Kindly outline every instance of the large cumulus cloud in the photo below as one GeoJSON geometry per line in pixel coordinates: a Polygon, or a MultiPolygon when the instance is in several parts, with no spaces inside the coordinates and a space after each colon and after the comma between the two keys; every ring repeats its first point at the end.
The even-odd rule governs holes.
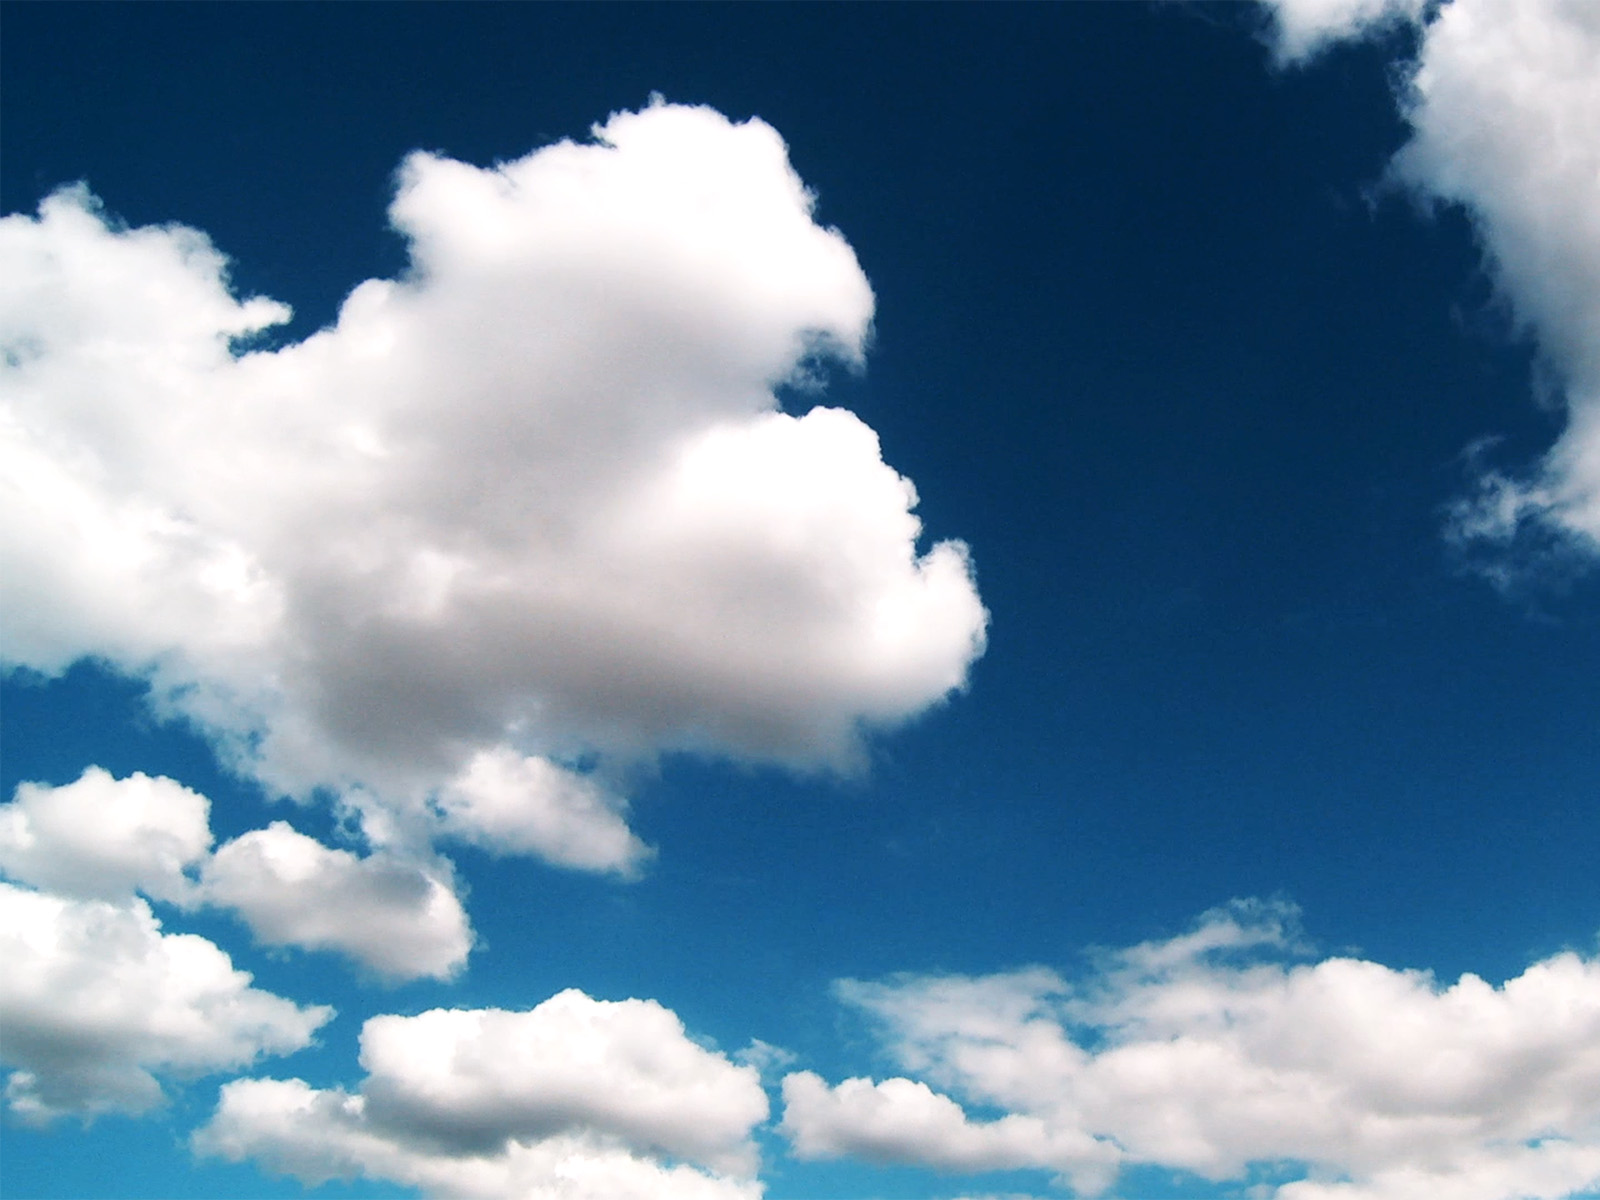
{"type": "Polygon", "coordinates": [[[411,845],[440,831],[626,874],[645,856],[612,789],[574,771],[681,748],[809,766],[849,764],[864,728],[902,721],[962,685],[987,624],[961,543],[922,545],[913,486],[883,462],[874,432],[843,410],[782,411],[775,391],[814,386],[826,361],[859,364],[869,334],[873,294],[845,238],[822,226],[777,134],[758,119],[735,125],[709,109],[658,105],[612,117],[587,144],[565,142],[487,170],[421,152],[404,162],[390,216],[411,247],[407,274],[355,287],[334,325],[297,344],[249,352],[250,338],[288,315],[280,304],[231,294],[222,255],[198,232],[177,226],[122,229],[79,187],[0,223],[0,335],[5,351],[0,455],[9,661],[49,673],[89,654],[153,678],[158,698],[208,728],[236,763],[282,793],[340,790],[367,812],[373,838],[411,845]]]}

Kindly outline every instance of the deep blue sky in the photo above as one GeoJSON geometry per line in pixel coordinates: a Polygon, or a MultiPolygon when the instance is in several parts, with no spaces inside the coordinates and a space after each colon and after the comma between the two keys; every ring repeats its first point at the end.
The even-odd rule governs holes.
{"type": "MultiPolygon", "coordinates": [[[[354,1081],[354,1035],[363,1016],[443,1005],[527,1007],[570,985],[600,997],[653,996],[727,1049],[758,1036],[830,1079],[886,1070],[828,992],[834,978],[1082,963],[1083,950],[1174,934],[1211,906],[1245,895],[1293,900],[1319,950],[1498,982],[1563,947],[1591,947],[1600,895],[1600,727],[1593,698],[1600,645],[1594,579],[1498,591],[1443,539],[1444,509],[1468,482],[1462,450],[1486,435],[1523,460],[1547,447],[1560,423],[1531,400],[1530,350],[1495,303],[1470,223],[1456,210],[1426,211],[1383,178],[1406,134],[1389,83],[1401,37],[1340,47],[1300,70],[1272,67],[1255,9],[1151,6],[6,5],[3,54],[4,212],[29,212],[54,187],[81,179],[128,225],[179,222],[204,230],[231,259],[235,288],[292,304],[294,338],[327,324],[354,283],[404,268],[404,245],[384,224],[395,166],[418,147],[482,165],[519,156],[659,94],[774,125],[828,223],[850,240],[878,298],[865,374],[835,373],[826,395],[879,431],[885,460],[916,483],[926,534],[967,540],[992,625],[966,691],[873,743],[870,770],[847,780],[673,756],[635,791],[634,828],[661,853],[642,881],[627,885],[464,849],[457,855],[485,945],[458,982],[371,987],[330,957],[263,954],[226,919],[193,920],[272,990],[341,1008],[323,1043],[280,1067],[317,1082],[354,1081]]],[[[4,682],[2,794],[26,779],[64,785],[90,764],[171,776],[211,796],[219,838],[288,814],[218,768],[197,736],[142,715],[137,686],[84,664],[60,680],[4,682]]],[[[180,1141],[211,1107],[215,1079],[182,1086],[168,1116],[33,1131],[7,1124],[3,1190],[11,1196],[301,1195],[296,1182],[191,1161],[180,1141]]],[[[966,1182],[903,1171],[792,1163],[772,1154],[771,1197],[957,1194],[966,1182]]],[[[325,812],[292,813],[307,832],[331,832],[325,812]]]]}

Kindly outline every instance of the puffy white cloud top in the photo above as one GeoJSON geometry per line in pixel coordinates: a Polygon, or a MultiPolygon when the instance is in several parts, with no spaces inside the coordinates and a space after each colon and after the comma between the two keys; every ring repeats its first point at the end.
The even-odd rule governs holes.
{"type": "Polygon", "coordinates": [[[141,891],[154,898],[179,901],[193,893],[193,881],[184,872],[207,855],[213,840],[209,825],[209,800],[168,778],[136,774],[120,780],[98,767],[89,767],[75,783],[57,787],[25,782],[17,787],[14,801],[0,806],[0,872],[45,890],[82,898],[125,899],[141,891]]]}
{"type": "Polygon", "coordinates": [[[264,1054],[285,1054],[308,1044],[314,1032],[334,1014],[326,1007],[304,1007],[250,986],[251,976],[234,968],[228,955],[203,937],[164,933],[145,901],[72,900],[0,883],[0,1025],[5,1029],[0,1054],[13,1070],[4,1089],[9,1108],[25,1120],[45,1122],[68,1113],[88,1117],[108,1111],[141,1112],[160,1104],[163,1095],[155,1073],[201,1074],[246,1067],[264,1054]]]}
{"type": "Polygon", "coordinates": [[[989,977],[909,977],[879,984],[841,983],[841,996],[882,1021],[889,1053],[933,1085],[1008,1113],[1000,1121],[973,1122],[952,1098],[912,1079],[849,1080],[831,1089],[813,1074],[786,1079],[783,1127],[802,1156],[845,1155],[963,1169],[1031,1166],[1056,1170],[1082,1192],[1108,1185],[1118,1162],[1180,1168],[1216,1181],[1243,1178],[1252,1163],[1307,1163],[1313,1174],[1272,1191],[1277,1200],[1438,1196],[1470,1200],[1555,1200],[1600,1184],[1600,961],[1565,953],[1536,964],[1498,988],[1470,975],[1443,989],[1428,975],[1345,957],[1289,964],[1291,911],[1272,906],[1244,905],[1210,914],[1191,935],[1124,950],[1083,986],[1040,968],[989,977]]]}
{"type": "Polygon", "coordinates": [[[774,389],[811,386],[823,361],[860,362],[874,305],[868,282],[843,236],[819,225],[779,136],[759,119],[735,125],[711,110],[657,104],[610,118],[587,144],[561,143],[487,170],[426,153],[406,160],[390,215],[412,249],[406,275],[355,287],[334,325],[296,345],[234,353],[287,312],[275,302],[231,295],[223,258],[199,232],[176,226],[120,229],[83,187],[54,194],[33,217],[0,220],[0,308],[5,413],[0,423],[0,542],[10,661],[51,673],[88,654],[152,676],[160,695],[211,731],[242,768],[289,794],[325,786],[359,795],[374,836],[401,841],[436,835],[440,809],[458,836],[625,874],[645,855],[607,791],[559,766],[581,758],[624,761],[675,747],[802,765],[848,765],[864,728],[904,720],[962,685],[987,626],[962,544],[921,546],[914,487],[883,462],[875,434],[846,411],[782,412],[774,389]]]}
{"type": "Polygon", "coordinates": [[[199,1150],[235,1159],[249,1158],[308,1183],[359,1175],[405,1183],[445,1197],[564,1196],[756,1198],[756,1151],[749,1132],[768,1115],[757,1069],[738,1065],[690,1040],[677,1016],[650,1000],[603,1002],[570,989],[527,1011],[435,1010],[415,1017],[379,1016],[365,1023],[360,1058],[368,1074],[358,1093],[313,1089],[299,1080],[240,1080],[226,1086],[215,1118],[195,1138],[199,1150]]]}
{"type": "Polygon", "coordinates": [[[322,844],[280,821],[226,842],[204,865],[199,895],[206,903],[232,909],[248,923],[257,939],[264,944],[339,951],[386,977],[405,978],[424,976],[447,978],[463,966],[473,941],[465,912],[438,864],[419,864],[382,852],[364,857],[322,844]]]}
{"type": "MultiPolygon", "coordinates": [[[[1456,507],[1452,533],[1463,540],[1508,543],[1530,529],[1553,533],[1588,556],[1600,555],[1600,137],[1600,7],[1582,0],[1449,0],[1420,26],[1420,50],[1400,98],[1413,135],[1393,164],[1395,177],[1428,200],[1460,205],[1472,216],[1495,280],[1519,323],[1532,335],[1564,398],[1568,424],[1536,469],[1520,475],[1486,471],[1475,494],[1456,507]]],[[[1360,34],[1375,24],[1402,17],[1423,19],[1423,6],[1410,0],[1271,0],[1280,59],[1299,60],[1334,40],[1360,34]]]]}

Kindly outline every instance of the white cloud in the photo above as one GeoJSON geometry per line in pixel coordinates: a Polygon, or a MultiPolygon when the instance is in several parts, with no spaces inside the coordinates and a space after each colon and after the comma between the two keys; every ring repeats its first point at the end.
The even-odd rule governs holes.
{"type": "Polygon", "coordinates": [[[1572,535],[1592,553],[1600,554],[1600,137],[1600,11],[1593,4],[1543,0],[1514,4],[1453,0],[1428,27],[1406,106],[1414,136],[1396,158],[1396,174],[1423,195],[1463,206],[1472,214],[1497,283],[1565,389],[1568,424],[1533,476],[1516,481],[1489,477],[1482,502],[1462,515],[1465,530],[1509,538],[1523,521],[1534,520],[1572,535]]]}
{"type": "Polygon", "coordinates": [[[1272,47],[1280,64],[1292,64],[1309,59],[1339,40],[1372,32],[1420,18],[1427,0],[1262,0],[1272,12],[1272,47]]]}
{"type": "Polygon", "coordinates": [[[79,898],[121,900],[141,891],[154,898],[177,901],[190,895],[194,884],[184,871],[206,857],[213,839],[208,824],[209,800],[170,779],[137,774],[118,780],[99,767],[90,767],[73,783],[58,787],[26,782],[19,784],[13,801],[0,806],[0,870],[10,877],[48,891],[79,898]]]}
{"type": "Polygon", "coordinates": [[[975,1172],[1040,1167],[1057,1169],[1078,1190],[1097,1194],[1114,1179],[1120,1154],[1115,1146],[1071,1128],[1052,1128],[1040,1117],[1010,1114],[990,1122],[972,1122],[958,1103],[917,1081],[897,1077],[878,1082],[863,1078],[848,1079],[833,1088],[811,1071],[788,1075],[783,1082],[785,1113],[781,1128],[790,1136],[795,1154],[802,1158],[856,1157],[879,1164],[915,1164],[951,1171],[975,1172]]]}
{"type": "MultiPolygon", "coordinates": [[[[982,978],[902,978],[884,984],[841,984],[841,996],[883,1021],[889,1051],[905,1068],[968,1100],[1039,1122],[1042,1135],[1113,1140],[1126,1162],[1183,1169],[1213,1180],[1242,1179],[1251,1163],[1308,1163],[1313,1175],[1277,1190],[1278,1200],[1425,1195],[1480,1200],[1565,1196],[1600,1183],[1600,961],[1566,953],[1536,964],[1498,988],[1470,975],[1443,989],[1427,974],[1344,957],[1294,965],[1280,960],[1293,948],[1290,911],[1248,904],[1209,915],[1193,934],[1109,955],[1097,976],[1076,987],[1043,968],[982,978]]],[[[907,1085],[849,1080],[833,1090],[802,1076],[783,1121],[797,1145],[828,1153],[861,1152],[850,1140],[887,1130],[879,1155],[942,1165],[940,1147],[959,1135],[981,1148],[1000,1145],[999,1122],[971,1123],[950,1099],[907,1085]],[[854,1133],[841,1118],[862,1113],[854,1133]]],[[[1061,1169],[1018,1133],[1016,1157],[1061,1169]]]]}
{"type": "Polygon", "coordinates": [[[22,783],[12,804],[0,805],[0,870],[14,879],[67,897],[129,902],[138,892],[191,909],[205,905],[233,910],[265,945],[335,950],[392,978],[449,977],[463,965],[474,941],[464,911],[453,891],[449,862],[436,858],[421,861],[385,851],[365,856],[322,845],[280,821],[234,839],[210,852],[209,800],[170,779],[136,774],[119,780],[92,766],[74,783],[60,787],[22,783]]]}
{"type": "Polygon", "coordinates": [[[626,802],[588,776],[577,774],[542,758],[519,755],[504,746],[476,753],[462,772],[442,790],[437,802],[442,833],[495,850],[532,853],[558,865],[632,875],[653,852],[631,832],[624,817],[626,802]]]}
{"type": "Polygon", "coordinates": [[[0,883],[0,1024],[4,1027],[3,1059],[13,1069],[6,1086],[7,1105],[22,1119],[42,1123],[66,1114],[88,1117],[109,1111],[143,1112],[162,1102],[157,1073],[195,1075],[245,1067],[264,1055],[289,1053],[304,1046],[333,1013],[326,1007],[299,1007],[286,999],[250,987],[251,975],[235,969],[226,953],[207,940],[193,935],[164,934],[145,901],[71,900],[0,883]]]}
{"type": "Polygon", "coordinates": [[[778,134],[757,119],[736,126],[710,110],[661,105],[611,118],[590,145],[562,143],[490,170],[420,153],[405,162],[390,217],[411,244],[412,268],[401,281],[369,280],[351,292],[335,325],[296,345],[234,357],[228,341],[284,319],[280,306],[229,295],[221,256],[192,229],[114,229],[80,188],[0,223],[0,326],[7,402],[0,433],[5,591],[11,660],[50,673],[87,654],[152,675],[158,696],[210,729],[241,767],[286,793],[363,790],[372,833],[417,827],[452,779],[443,807],[454,833],[574,865],[627,872],[644,854],[614,799],[549,764],[595,757],[621,762],[677,747],[813,767],[853,762],[863,727],[900,722],[962,685],[987,624],[963,546],[944,541],[921,553],[913,486],[883,463],[874,433],[844,411],[779,412],[773,388],[814,375],[817,359],[860,362],[873,308],[872,290],[842,235],[820,226],[778,134]],[[511,764],[489,788],[459,787],[485,764],[511,764]]]}
{"type": "MultiPolygon", "coordinates": [[[[1460,205],[1471,215],[1496,284],[1518,321],[1537,343],[1544,364],[1561,387],[1567,422],[1556,442],[1535,469],[1517,474],[1491,470],[1482,473],[1475,492],[1454,507],[1451,534],[1464,543],[1510,544],[1529,532],[1555,533],[1562,543],[1588,555],[1600,554],[1600,137],[1600,7],[1582,0],[1448,0],[1421,28],[1420,50],[1399,101],[1413,134],[1392,165],[1394,177],[1430,201],[1460,205]]],[[[1418,5],[1361,0],[1275,0],[1279,58],[1299,59],[1330,39],[1364,33],[1368,9],[1419,17],[1418,5]]]]}
{"type": "Polygon", "coordinates": [[[232,909],[245,920],[258,940],[264,944],[339,951],[384,975],[396,978],[427,976],[449,978],[464,964],[473,942],[466,915],[449,882],[434,869],[382,852],[364,857],[323,845],[280,821],[232,840],[220,847],[203,867],[200,892],[206,903],[232,909]]]}
{"type": "Polygon", "coordinates": [[[195,1136],[197,1149],[237,1160],[248,1158],[312,1184],[336,1177],[365,1176],[413,1185],[439,1196],[704,1197],[751,1200],[760,1194],[750,1130],[767,1116],[767,1101],[754,1068],[738,1066],[690,1041],[676,1016],[653,1001],[602,1002],[570,989],[529,1011],[435,1010],[416,1017],[383,1016],[369,1020],[362,1031],[361,1061],[368,1073],[359,1093],[313,1089],[299,1080],[240,1080],[225,1087],[216,1117],[195,1136]]]}

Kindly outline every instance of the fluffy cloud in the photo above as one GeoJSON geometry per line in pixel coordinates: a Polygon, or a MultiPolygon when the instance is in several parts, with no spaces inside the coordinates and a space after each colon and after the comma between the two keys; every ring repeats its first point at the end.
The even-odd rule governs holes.
{"type": "Polygon", "coordinates": [[[436,805],[443,834],[495,850],[531,853],[557,865],[631,875],[654,853],[631,832],[624,817],[626,802],[590,777],[564,769],[544,758],[524,756],[504,747],[478,752],[440,794],[436,805]]]}
{"type": "Polygon", "coordinates": [[[362,858],[346,850],[327,847],[280,821],[225,843],[203,867],[200,895],[206,903],[231,909],[244,919],[258,939],[264,944],[339,951],[384,975],[396,978],[449,977],[463,965],[473,942],[466,916],[448,881],[424,866],[382,852],[362,858]]]}
{"type": "Polygon", "coordinates": [[[322,845],[280,821],[229,841],[212,853],[207,799],[171,780],[137,774],[120,780],[91,767],[74,783],[60,787],[22,783],[12,804],[0,805],[0,870],[13,879],[69,898],[132,902],[137,892],[189,908],[206,905],[231,909],[249,925],[259,941],[271,945],[336,950],[389,978],[450,977],[464,963],[473,941],[465,913],[451,888],[448,863],[435,859],[423,863],[382,851],[365,857],[322,845]]]}
{"type": "MultiPolygon", "coordinates": [[[[1600,141],[1593,132],[1600,124],[1600,8],[1580,0],[1449,0],[1422,28],[1419,54],[1400,99],[1413,135],[1392,164],[1395,177],[1425,199],[1462,206],[1473,218],[1494,278],[1519,323],[1534,338],[1564,400],[1568,424],[1536,469],[1519,474],[1485,471],[1474,494],[1456,507],[1452,532],[1460,541],[1507,544],[1539,531],[1591,555],[1600,553],[1600,141]]],[[[1361,33],[1364,17],[1380,10],[1417,14],[1417,6],[1362,0],[1275,0],[1280,56],[1300,58],[1330,38],[1361,33]]]]}
{"type": "Polygon", "coordinates": [[[285,348],[235,354],[286,310],[230,294],[222,256],[193,229],[115,227],[83,188],[55,193],[33,217],[0,220],[0,325],[7,405],[0,431],[0,537],[11,660],[50,673],[87,654],[151,676],[159,696],[211,731],[239,766],[284,792],[361,791],[374,837],[407,838],[440,799],[449,831],[570,864],[627,872],[643,857],[614,798],[556,763],[635,758],[679,747],[801,765],[848,765],[864,727],[897,723],[961,686],[987,625],[962,544],[921,547],[914,488],[884,463],[873,431],[842,410],[780,411],[775,388],[814,385],[823,361],[860,362],[874,298],[847,242],[812,219],[812,202],[770,126],[663,103],[607,121],[591,144],[562,143],[489,170],[422,153],[405,161],[390,218],[411,243],[410,271],[354,288],[333,327],[285,348]]]}
{"type": "Polygon", "coordinates": [[[832,1089],[815,1073],[797,1072],[784,1079],[785,1116],[782,1126],[799,1158],[855,1157],[881,1164],[914,1163],[950,1171],[974,1172],[1039,1167],[1056,1168],[1078,1190],[1096,1194],[1112,1182],[1120,1155],[1114,1146],[1071,1128],[1051,1128],[1042,1118],[1011,1114],[989,1123],[972,1121],[958,1103],[917,1081],[895,1077],[877,1083],[865,1078],[848,1079],[832,1089]]]}
{"type": "Polygon", "coordinates": [[[570,989],[529,1011],[437,1010],[414,1017],[384,1016],[368,1020],[361,1036],[361,1061],[368,1074],[358,1093],[313,1089],[299,1080],[240,1080],[226,1086],[215,1118],[195,1136],[198,1150],[236,1160],[248,1158],[312,1184],[336,1177],[364,1176],[404,1183],[444,1197],[698,1197],[751,1200],[760,1194],[750,1130],[767,1116],[767,1101],[754,1068],[738,1066],[689,1040],[678,1017],[652,1001],[602,1002],[570,989]]]}
{"type": "Polygon", "coordinates": [[[24,782],[17,787],[14,801],[0,806],[0,872],[42,889],[75,897],[120,900],[142,891],[153,898],[178,901],[192,894],[194,884],[184,871],[207,855],[212,842],[208,799],[170,779],[137,774],[118,780],[99,767],[91,767],[74,783],[59,787],[24,782]]]}
{"type": "Polygon", "coordinates": [[[145,901],[70,900],[0,883],[0,1022],[4,1027],[3,1061],[14,1069],[6,1085],[7,1104],[23,1119],[42,1123],[65,1114],[88,1116],[111,1111],[142,1112],[160,1103],[163,1095],[155,1072],[188,1075],[245,1067],[263,1055],[288,1053],[304,1046],[333,1013],[326,1007],[299,1007],[285,999],[250,987],[251,976],[234,968],[226,953],[202,937],[164,933],[145,901]]]}
{"type": "Polygon", "coordinates": [[[1077,987],[1042,968],[985,978],[904,978],[881,984],[841,984],[841,996],[883,1022],[890,1054],[934,1085],[1010,1114],[995,1123],[971,1122],[952,1099],[908,1079],[846,1082],[831,1090],[813,1076],[791,1076],[783,1125],[799,1151],[820,1154],[863,1153],[897,1161],[956,1166],[945,1147],[964,1138],[975,1163],[1064,1169],[1048,1138],[1056,1138],[1069,1157],[1097,1138],[1103,1162],[1160,1164],[1219,1181],[1244,1177],[1252,1163],[1307,1163],[1311,1176],[1276,1189],[1277,1200],[1432,1195],[1482,1200],[1567,1196],[1600,1183],[1600,961],[1566,953],[1536,964],[1498,988],[1470,975],[1443,989],[1427,974],[1344,957],[1289,965],[1291,912],[1271,906],[1245,905],[1211,914],[1190,935],[1110,955],[1098,975],[1077,987]]]}

